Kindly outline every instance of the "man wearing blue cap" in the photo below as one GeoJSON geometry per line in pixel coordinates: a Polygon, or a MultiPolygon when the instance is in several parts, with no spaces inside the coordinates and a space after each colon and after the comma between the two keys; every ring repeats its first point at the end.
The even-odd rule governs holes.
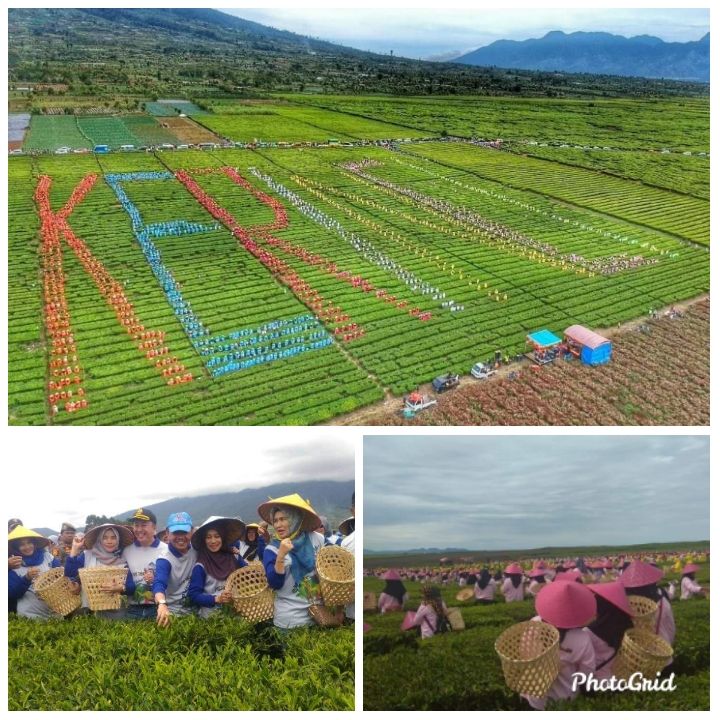
{"type": "Polygon", "coordinates": [[[153,586],[153,591],[157,608],[157,623],[161,628],[169,625],[171,615],[187,615],[193,613],[193,605],[187,595],[192,570],[197,560],[197,551],[190,545],[193,526],[190,515],[184,512],[170,513],[167,524],[168,540],[168,548],[157,561],[153,586]]]}

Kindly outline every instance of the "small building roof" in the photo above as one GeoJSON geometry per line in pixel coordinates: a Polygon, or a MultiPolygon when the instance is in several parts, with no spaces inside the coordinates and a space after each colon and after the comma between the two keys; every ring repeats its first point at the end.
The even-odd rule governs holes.
{"type": "Polygon", "coordinates": [[[580,325],[573,325],[565,330],[565,336],[591,349],[594,349],[602,345],[610,342],[610,340],[580,325]]]}
{"type": "Polygon", "coordinates": [[[530,334],[527,336],[530,341],[541,347],[549,347],[561,343],[561,339],[547,329],[543,329],[530,334]]]}

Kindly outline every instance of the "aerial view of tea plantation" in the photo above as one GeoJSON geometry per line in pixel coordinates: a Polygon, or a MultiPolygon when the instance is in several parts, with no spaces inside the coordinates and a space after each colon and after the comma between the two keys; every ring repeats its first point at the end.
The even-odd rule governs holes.
{"type": "MultiPolygon", "coordinates": [[[[695,303],[709,293],[709,88],[703,84],[597,80],[552,87],[541,73],[509,78],[468,74],[443,76],[451,93],[430,73],[423,81],[409,60],[401,78],[391,72],[370,89],[358,86],[357,58],[337,61],[336,87],[324,87],[311,68],[289,66],[287,86],[247,87],[193,74],[196,65],[170,52],[157,77],[113,52],[102,74],[75,62],[69,35],[82,11],[15,11],[10,14],[10,56],[8,293],[9,423],[19,425],[114,424],[312,424],[352,420],[359,409],[397,402],[397,421],[407,393],[427,397],[423,387],[441,375],[460,376],[464,384],[485,383],[487,408],[503,373],[534,365],[528,335],[546,329],[561,340],[566,329],[578,324],[606,336],[629,322],[642,322],[632,353],[638,374],[666,383],[669,394],[689,346],[673,338],[687,331],[695,303]],[[32,55],[33,33],[48,22],[47,62],[32,55]],[[659,350],[651,322],[668,314],[678,331],[667,333],[659,350]],[[499,375],[475,380],[469,372],[478,363],[499,375]]],[[[623,416],[628,423],[706,424],[709,416],[709,356],[705,348],[709,312],[703,312],[687,416],[653,412],[653,397],[639,421],[632,413],[623,416]]],[[[568,354],[555,363],[577,366],[578,397],[603,387],[614,365],[582,365],[568,354]]],[[[84,21],[135,33],[128,21],[90,10],[84,21]]],[[[467,423],[503,422],[496,416],[470,414],[467,423]]],[[[562,416],[523,418],[529,423],[563,423],[562,416]]],[[[254,65],[237,72],[265,78],[254,65]]],[[[584,423],[604,422],[588,409],[584,423]]],[[[550,371],[543,363],[534,377],[550,371]]]]}

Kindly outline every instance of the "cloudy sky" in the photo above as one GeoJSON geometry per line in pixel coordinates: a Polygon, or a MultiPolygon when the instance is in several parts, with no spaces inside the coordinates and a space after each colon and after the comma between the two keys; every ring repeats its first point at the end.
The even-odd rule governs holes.
{"type": "Polygon", "coordinates": [[[402,550],[425,547],[454,547],[474,550],[525,549],[547,546],[626,544],[709,539],[709,440],[701,436],[544,436],[366,436],[364,443],[364,545],[370,550],[402,550]]]}
{"type": "Polygon", "coordinates": [[[8,517],[18,517],[30,526],[58,529],[64,520],[82,525],[89,513],[110,515],[178,496],[261,487],[280,482],[317,480],[344,481],[354,478],[354,437],[343,430],[304,428],[175,428],[66,428],[31,429],[11,428],[4,434],[9,440],[3,453],[6,466],[3,501],[8,517]]]}
{"type": "Polygon", "coordinates": [[[540,37],[552,30],[573,31],[603,31],[626,36],[650,34],[669,42],[683,42],[700,39],[710,28],[709,9],[645,8],[513,8],[511,4],[503,3],[501,9],[473,3],[471,7],[451,5],[420,7],[423,3],[402,4],[395,2],[390,8],[376,2],[373,7],[336,9],[324,6],[306,7],[302,4],[288,7],[221,8],[241,17],[278,28],[366,50],[425,59],[453,52],[457,55],[489,44],[500,39],[521,40],[540,37]]]}

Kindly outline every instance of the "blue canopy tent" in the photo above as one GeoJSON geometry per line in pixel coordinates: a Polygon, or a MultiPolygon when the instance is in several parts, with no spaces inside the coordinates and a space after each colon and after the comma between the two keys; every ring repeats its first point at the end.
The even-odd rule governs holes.
{"type": "Polygon", "coordinates": [[[546,329],[543,329],[527,335],[527,340],[533,347],[533,351],[530,357],[533,361],[541,365],[553,362],[557,357],[562,340],[553,333],[546,329]]]}

